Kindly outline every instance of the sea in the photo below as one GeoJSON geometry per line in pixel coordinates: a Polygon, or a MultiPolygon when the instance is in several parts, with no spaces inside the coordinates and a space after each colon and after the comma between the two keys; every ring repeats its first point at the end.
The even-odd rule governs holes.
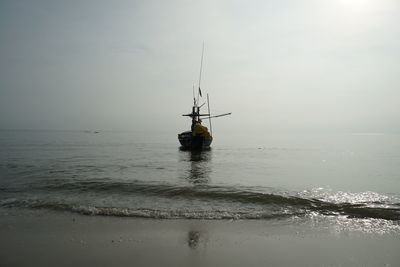
{"type": "Polygon", "coordinates": [[[184,219],[201,220],[272,220],[292,224],[311,223],[318,227],[329,226],[340,231],[357,231],[379,233],[400,233],[400,134],[360,133],[336,134],[281,134],[237,135],[232,138],[222,135],[215,135],[211,150],[198,152],[182,151],[175,133],[93,131],[1,130],[0,135],[0,214],[21,210],[58,212],[94,216],[111,216],[168,220],[184,219]]]}

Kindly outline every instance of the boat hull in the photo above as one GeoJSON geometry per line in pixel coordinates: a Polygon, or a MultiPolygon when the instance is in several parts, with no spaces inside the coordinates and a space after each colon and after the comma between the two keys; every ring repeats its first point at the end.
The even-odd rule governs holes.
{"type": "Polygon", "coordinates": [[[180,134],[178,134],[178,138],[181,145],[181,149],[186,150],[202,150],[209,149],[212,142],[212,137],[208,138],[204,136],[200,135],[196,136],[193,136],[191,131],[187,131],[180,134]]]}

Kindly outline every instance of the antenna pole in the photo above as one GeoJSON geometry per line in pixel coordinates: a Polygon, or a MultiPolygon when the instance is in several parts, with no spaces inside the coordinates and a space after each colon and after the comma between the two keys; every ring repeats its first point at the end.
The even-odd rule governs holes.
{"type": "Polygon", "coordinates": [[[208,117],[209,120],[210,128],[211,137],[212,135],[212,129],[211,118],[210,107],[209,100],[209,96],[207,92],[207,97],[208,111],[209,117],[208,115],[209,119],[208,117]]]}
{"type": "Polygon", "coordinates": [[[204,41],[203,43],[202,50],[201,63],[200,67],[199,82],[199,89],[198,91],[197,102],[199,101],[200,89],[201,91],[200,86],[201,82],[202,68],[203,63],[204,47],[204,41]]]}

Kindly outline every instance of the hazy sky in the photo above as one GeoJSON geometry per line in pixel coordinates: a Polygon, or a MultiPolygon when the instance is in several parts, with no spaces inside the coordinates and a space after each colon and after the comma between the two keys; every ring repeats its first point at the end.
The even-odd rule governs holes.
{"type": "Polygon", "coordinates": [[[66,1],[0,0],[0,129],[13,129],[152,130],[159,129],[178,132],[190,128],[190,121],[180,115],[190,111],[192,102],[192,85],[197,85],[202,43],[206,42],[202,83],[203,93],[210,93],[212,113],[234,112],[232,116],[215,120],[213,128],[222,131],[291,132],[303,131],[342,132],[400,132],[400,0],[303,0],[219,1],[66,1]]]}

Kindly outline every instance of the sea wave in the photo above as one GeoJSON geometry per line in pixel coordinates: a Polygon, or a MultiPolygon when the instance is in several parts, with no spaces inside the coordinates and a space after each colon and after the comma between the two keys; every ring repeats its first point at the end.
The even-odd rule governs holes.
{"type": "Polygon", "coordinates": [[[206,201],[212,204],[207,207],[197,206],[187,209],[174,207],[161,209],[153,209],[129,206],[119,207],[109,202],[110,206],[90,205],[79,203],[79,197],[70,203],[43,198],[31,200],[16,199],[0,201],[0,207],[22,207],[69,211],[92,215],[122,216],[135,217],[162,218],[235,219],[265,219],[286,216],[300,216],[315,212],[322,215],[333,216],[346,216],[352,218],[370,218],[400,221],[400,210],[398,202],[393,202],[392,198],[381,196],[370,192],[345,194],[341,192],[333,194],[329,197],[319,194],[291,194],[283,192],[270,192],[266,189],[236,186],[198,185],[178,185],[156,182],[130,181],[104,181],[82,181],[68,182],[54,181],[36,186],[29,186],[29,190],[39,190],[62,194],[66,191],[72,191],[79,194],[113,194],[119,197],[130,197],[134,196],[149,197],[162,197],[174,201],[188,201],[195,200],[206,201]],[[217,204],[227,203],[222,210],[212,210],[213,203],[217,204]]]}
{"type": "MultiPolygon", "coordinates": [[[[276,214],[257,212],[256,213],[248,212],[223,211],[215,210],[210,211],[200,210],[168,210],[146,209],[136,209],[116,207],[101,207],[81,205],[75,205],[48,203],[46,204],[41,204],[35,205],[35,208],[42,208],[54,210],[69,211],[85,215],[113,216],[120,217],[136,217],[141,218],[164,219],[206,219],[210,220],[229,219],[237,220],[238,219],[267,219],[287,217],[296,215],[292,213],[285,214],[281,213],[276,213],[276,214]]],[[[296,214],[300,216],[305,214],[296,214]]]]}

